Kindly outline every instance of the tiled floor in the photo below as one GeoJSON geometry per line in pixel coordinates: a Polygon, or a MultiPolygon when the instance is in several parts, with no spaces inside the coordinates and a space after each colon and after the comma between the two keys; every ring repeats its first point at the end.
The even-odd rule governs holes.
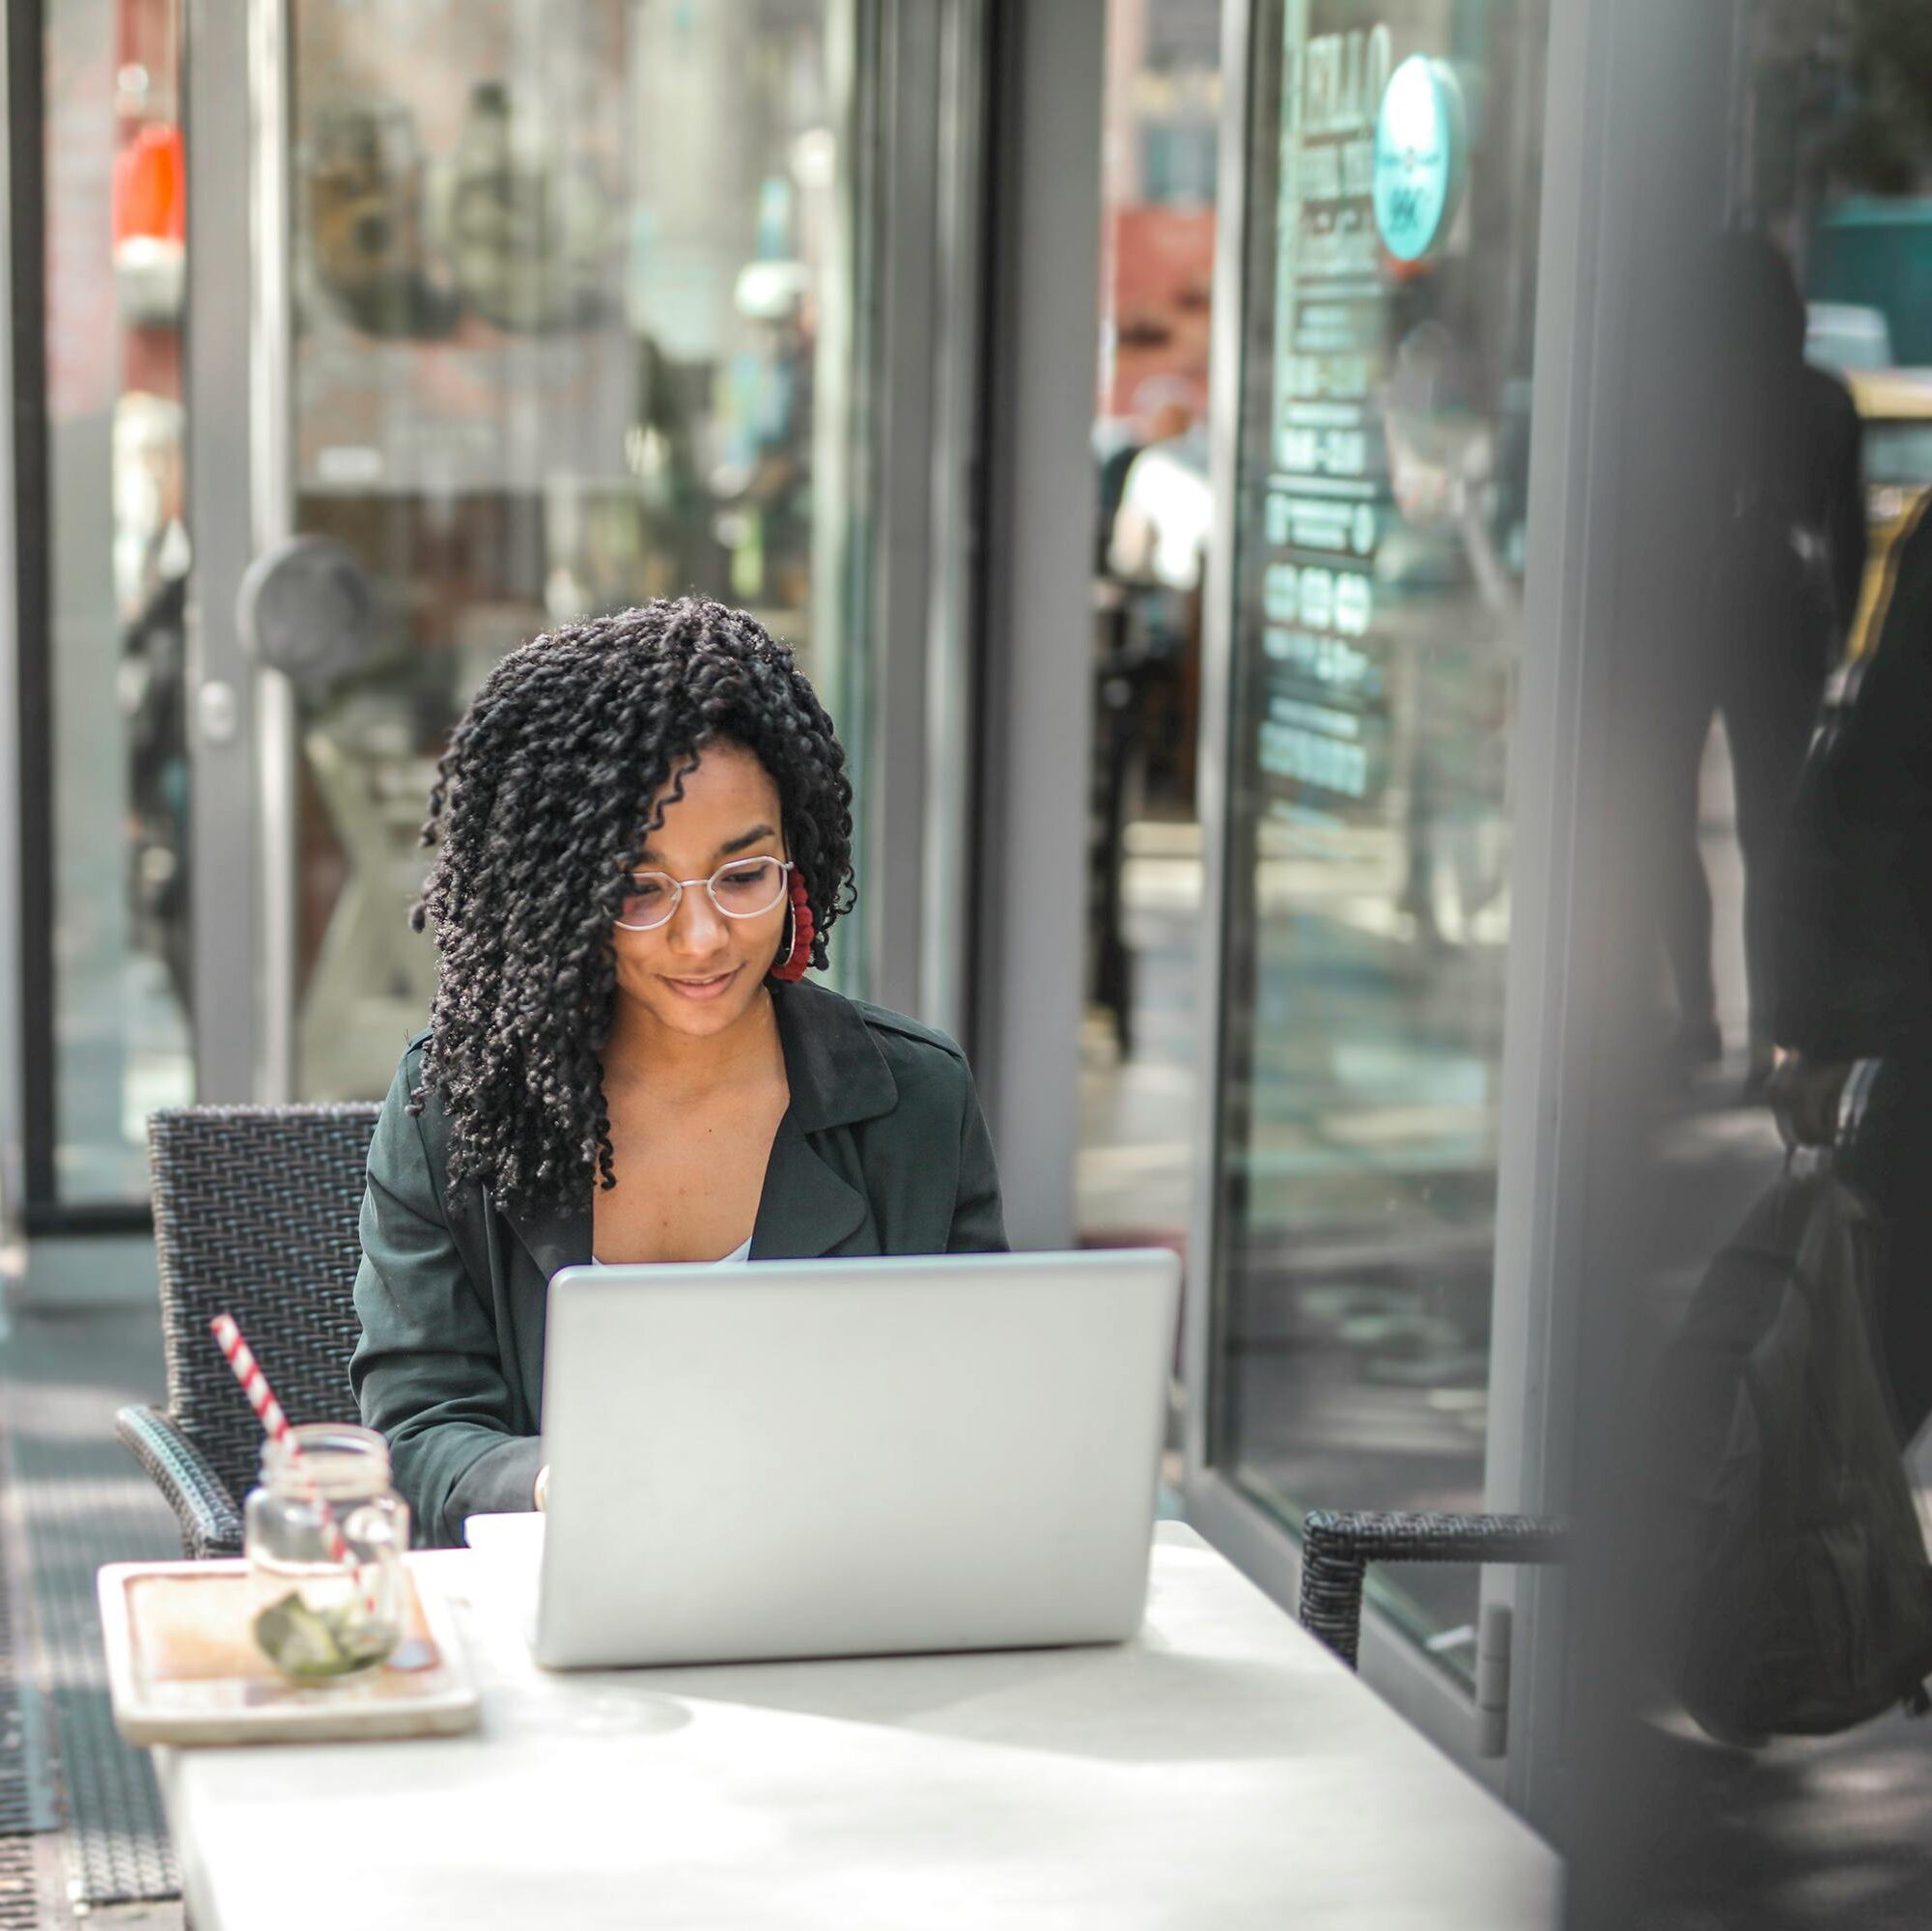
{"type": "Polygon", "coordinates": [[[1629,1931],[1921,1931],[1932,1919],[1932,1723],[1894,1713],[1838,1737],[1782,1741],[1752,1756],[1713,1746],[1681,1725],[1658,1731],[1646,1771],[1670,1792],[1669,1822],[1645,1851],[1661,1901],[1629,1931]]]}

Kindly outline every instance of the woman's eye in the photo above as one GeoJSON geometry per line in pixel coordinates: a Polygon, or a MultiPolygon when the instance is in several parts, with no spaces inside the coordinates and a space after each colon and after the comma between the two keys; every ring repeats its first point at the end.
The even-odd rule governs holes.
{"type": "Polygon", "coordinates": [[[631,882],[627,892],[626,903],[631,906],[649,906],[660,900],[663,894],[663,886],[658,882],[638,881],[631,882]]]}
{"type": "Polygon", "coordinates": [[[741,871],[730,871],[723,874],[718,882],[720,889],[735,896],[751,897],[770,889],[770,881],[769,868],[763,865],[754,865],[741,871]]]}

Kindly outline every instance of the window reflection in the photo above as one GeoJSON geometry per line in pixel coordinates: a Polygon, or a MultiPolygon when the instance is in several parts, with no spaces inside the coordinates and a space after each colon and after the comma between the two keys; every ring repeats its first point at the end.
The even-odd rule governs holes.
{"type": "Polygon", "coordinates": [[[307,682],[300,693],[297,1088],[307,1098],[380,1093],[392,1072],[396,1041],[425,1021],[434,955],[403,922],[421,869],[415,832],[445,735],[496,658],[547,627],[668,594],[704,593],[744,607],[798,649],[851,742],[861,743],[852,490],[854,201],[840,85],[852,18],[828,0],[737,0],[696,8],[658,0],[493,1],[464,7],[309,2],[295,7],[294,523],[344,543],[373,578],[384,618],[367,654],[307,682]]]}
{"type": "MultiPolygon", "coordinates": [[[[1509,763],[1520,629],[1546,16],[1530,2],[1480,6],[1310,4],[1257,9],[1257,99],[1247,186],[1256,238],[1246,267],[1220,1170],[1222,1281],[1212,1458],[1262,1505],[1292,1522],[1302,1508],[1479,1508],[1483,1495],[1504,953],[1509,928],[1509,763]]],[[[1383,1579],[1392,1608],[1450,1668],[1471,1666],[1475,1578],[1453,1570],[1383,1579]]]]}

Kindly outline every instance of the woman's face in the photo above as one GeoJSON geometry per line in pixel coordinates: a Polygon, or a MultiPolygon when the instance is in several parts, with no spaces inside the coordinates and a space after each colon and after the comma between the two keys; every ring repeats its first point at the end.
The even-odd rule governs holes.
{"type": "MultiPolygon", "coordinates": [[[[687,1036],[708,1037],[727,1032],[752,1007],[788,928],[788,895],[781,891],[770,909],[746,917],[726,917],[701,883],[686,883],[674,915],[647,931],[614,924],[612,934],[620,996],[637,1000],[661,1025],[687,1036]]],[[[706,748],[638,860],[638,868],[660,872],[677,881],[703,881],[733,859],[786,857],[777,789],[758,757],[737,744],[719,742],[706,748]]]]}

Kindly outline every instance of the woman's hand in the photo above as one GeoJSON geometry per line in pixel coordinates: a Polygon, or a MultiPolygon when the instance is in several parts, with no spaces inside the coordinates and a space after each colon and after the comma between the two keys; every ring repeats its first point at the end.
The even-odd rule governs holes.
{"type": "Polygon", "coordinates": [[[534,1504],[536,1509],[541,1512],[546,1511],[547,1494],[550,1470],[548,1465],[545,1465],[538,1471],[534,1485],[534,1504]]]}

